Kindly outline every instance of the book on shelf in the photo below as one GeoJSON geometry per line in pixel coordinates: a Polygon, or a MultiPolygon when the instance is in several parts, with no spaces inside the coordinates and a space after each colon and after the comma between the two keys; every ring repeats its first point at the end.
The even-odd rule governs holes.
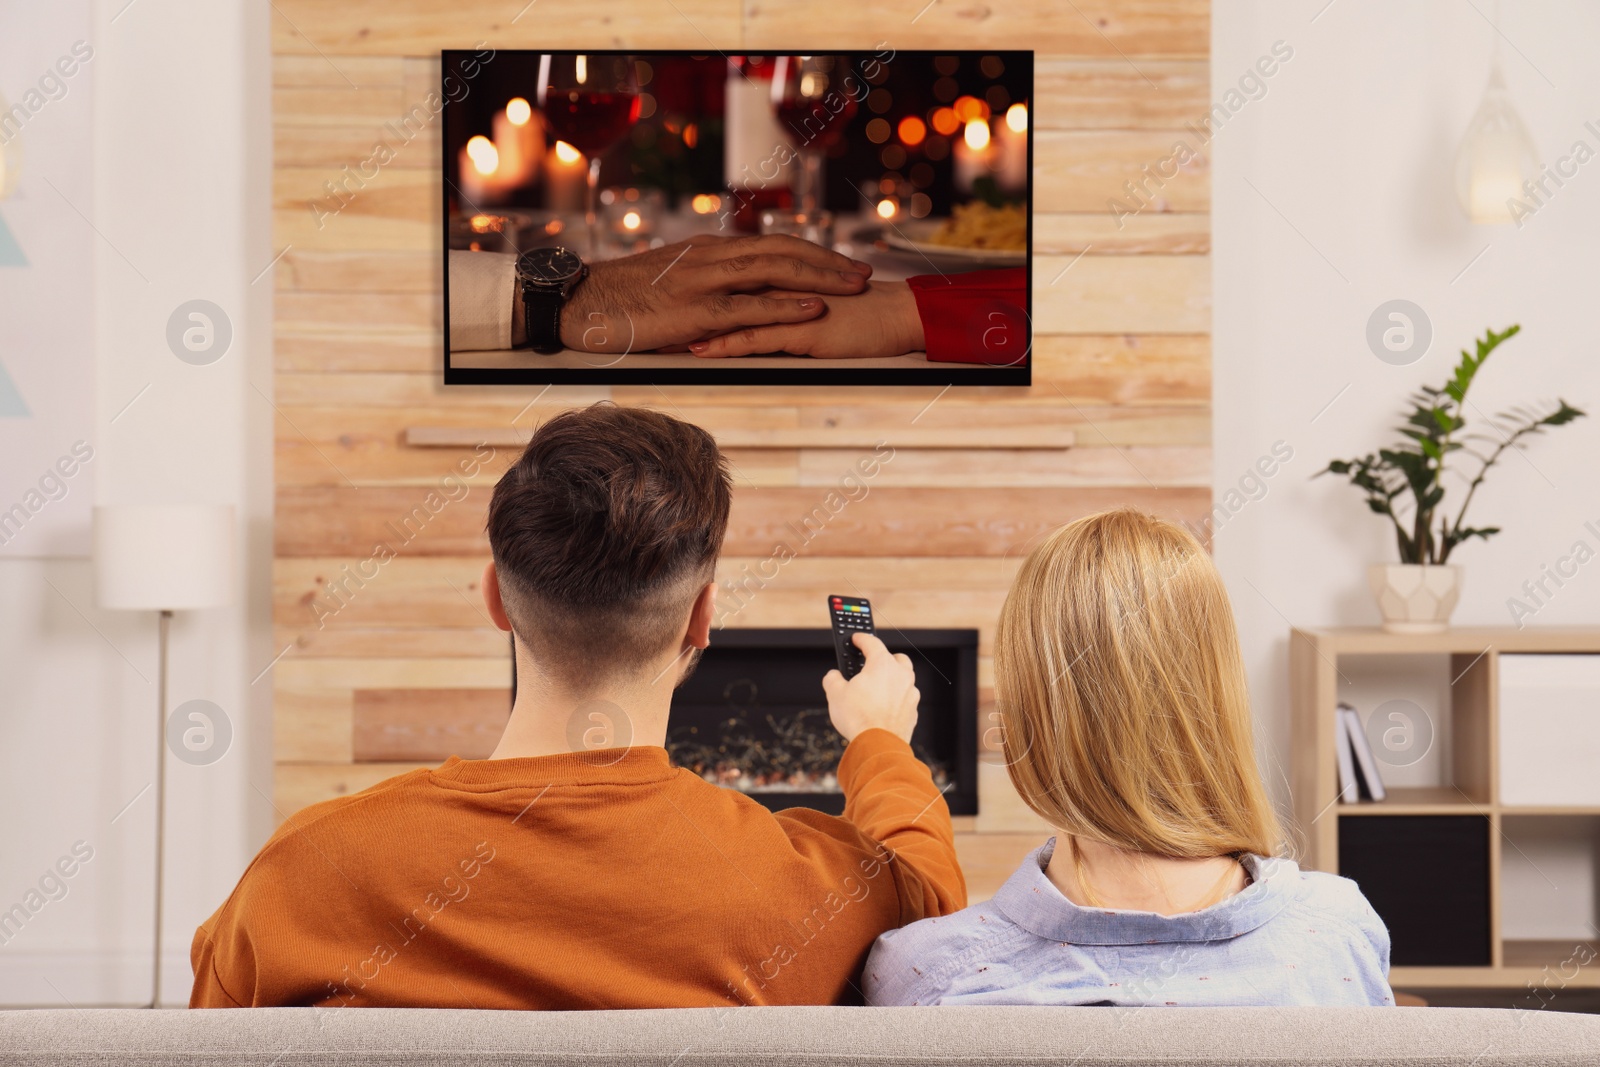
{"type": "Polygon", "coordinates": [[[1369,739],[1356,710],[1351,705],[1343,705],[1339,712],[1346,718],[1348,738],[1355,757],[1356,772],[1367,798],[1377,802],[1386,799],[1386,790],[1381,779],[1369,739]]]}
{"type": "Polygon", "coordinates": [[[1376,761],[1356,710],[1348,704],[1340,703],[1336,710],[1336,747],[1340,787],[1340,801],[1351,805],[1365,800],[1383,801],[1387,794],[1377,770],[1376,761]]]}
{"type": "Polygon", "coordinates": [[[1340,796],[1340,803],[1353,804],[1359,801],[1359,789],[1356,781],[1353,752],[1347,736],[1348,730],[1347,721],[1343,713],[1342,703],[1336,711],[1335,723],[1336,729],[1336,746],[1340,796]]]}

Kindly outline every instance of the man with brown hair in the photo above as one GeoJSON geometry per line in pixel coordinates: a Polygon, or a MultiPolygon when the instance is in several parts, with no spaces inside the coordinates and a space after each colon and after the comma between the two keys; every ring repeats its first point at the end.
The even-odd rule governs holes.
{"type": "Polygon", "coordinates": [[[192,1007],[299,1005],[573,1009],[859,1002],[861,965],[877,934],[923,917],[949,914],[966,904],[947,807],[908,744],[919,701],[910,661],[859,634],[866,667],[847,682],[834,670],[822,679],[833,725],[849,741],[837,774],[847,800],[843,818],[797,808],[773,814],[748,798],[672,766],[664,747],[671,695],[710,640],[716,591],[713,575],[729,517],[730,487],[725,462],[706,431],[658,413],[603,404],[557,416],[542,426],[494,491],[487,522],[492,555],[482,583],[490,616],[514,637],[518,684],[510,721],[489,760],[451,760],[306,809],[280,827],[194,941],[192,1007]]]}

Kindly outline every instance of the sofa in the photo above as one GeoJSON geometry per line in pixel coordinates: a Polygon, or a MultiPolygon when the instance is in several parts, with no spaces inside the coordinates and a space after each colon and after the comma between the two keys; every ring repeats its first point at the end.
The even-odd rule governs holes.
{"type": "Polygon", "coordinates": [[[958,1064],[1055,1065],[1369,1065],[1600,1065],[1600,1016],[1541,1011],[1432,1008],[1083,1008],[981,1007],[922,1008],[744,1008],[574,1012],[305,1008],[218,1010],[55,1009],[0,1012],[0,1067],[15,1065],[250,1065],[254,1067],[373,1064],[437,1067],[460,1064],[698,1067],[958,1064]]]}

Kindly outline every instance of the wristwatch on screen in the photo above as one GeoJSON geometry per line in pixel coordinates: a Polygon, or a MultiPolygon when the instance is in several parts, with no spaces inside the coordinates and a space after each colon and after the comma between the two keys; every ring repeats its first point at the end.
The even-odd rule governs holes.
{"type": "Polygon", "coordinates": [[[587,267],[575,253],[562,246],[531,249],[519,255],[516,264],[516,279],[520,297],[524,306],[527,343],[536,353],[549,354],[562,351],[565,347],[561,340],[560,317],[562,308],[578,284],[586,277],[587,267]]]}

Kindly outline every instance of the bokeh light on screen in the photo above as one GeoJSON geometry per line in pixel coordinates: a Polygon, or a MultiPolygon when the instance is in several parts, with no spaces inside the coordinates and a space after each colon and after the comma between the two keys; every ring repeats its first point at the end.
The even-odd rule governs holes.
{"type": "Polygon", "coordinates": [[[971,96],[961,96],[953,105],[956,116],[963,122],[969,122],[977,118],[987,118],[990,112],[988,105],[983,101],[971,96]]]}

